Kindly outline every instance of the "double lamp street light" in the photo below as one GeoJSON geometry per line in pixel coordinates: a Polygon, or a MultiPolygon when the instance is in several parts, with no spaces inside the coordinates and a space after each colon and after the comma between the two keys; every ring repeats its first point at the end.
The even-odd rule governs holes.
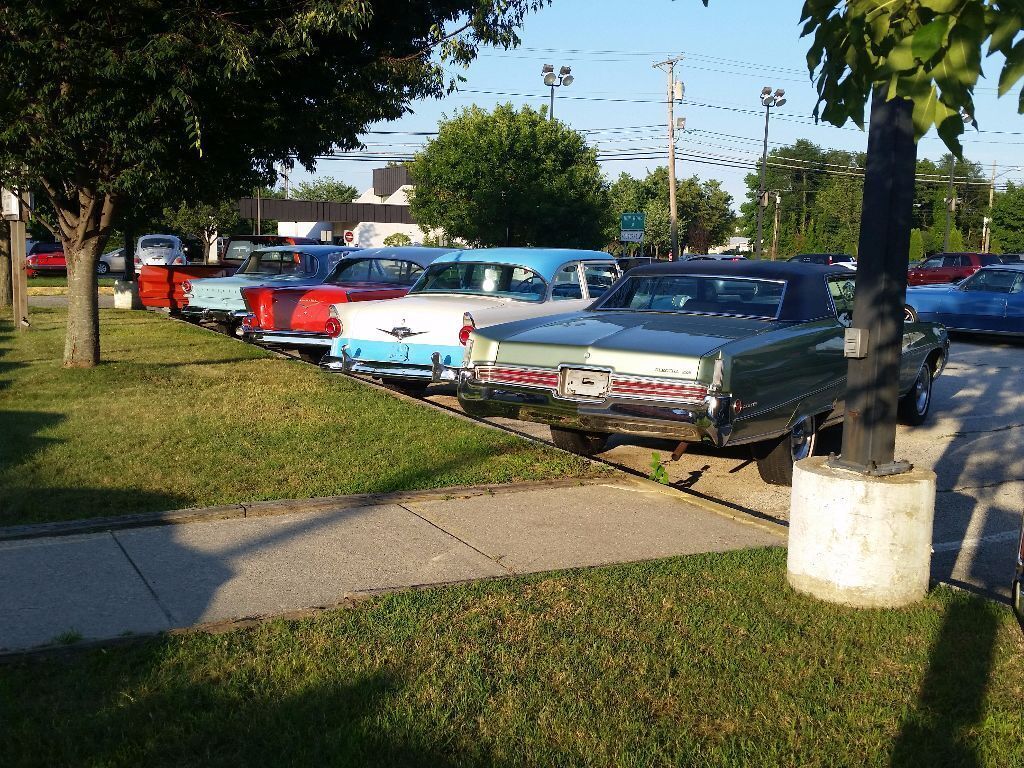
{"type": "Polygon", "coordinates": [[[768,135],[770,111],[773,107],[782,107],[786,102],[784,89],[779,88],[773,92],[771,86],[767,86],[762,89],[760,96],[760,102],[765,108],[765,121],[763,150],[760,173],[760,180],[757,207],[757,228],[755,245],[757,258],[762,257],[762,242],[763,212],[767,205],[766,176],[768,141],[768,135]]]}
{"type": "Polygon", "coordinates": [[[544,84],[550,87],[551,90],[550,95],[549,120],[553,120],[554,96],[556,87],[566,86],[570,86],[575,79],[571,74],[571,67],[565,66],[561,66],[557,74],[555,73],[553,65],[549,64],[543,64],[541,72],[544,84]]]}

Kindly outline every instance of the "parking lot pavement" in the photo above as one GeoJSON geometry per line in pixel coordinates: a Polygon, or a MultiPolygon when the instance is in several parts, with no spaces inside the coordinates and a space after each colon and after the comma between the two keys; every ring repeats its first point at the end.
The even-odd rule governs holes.
{"type": "MultiPolygon", "coordinates": [[[[1007,596],[1017,535],[1024,506],[1024,343],[958,335],[954,338],[946,371],[935,381],[932,408],[927,422],[920,427],[898,427],[896,457],[936,471],[938,490],[934,531],[933,578],[1007,596]]],[[[790,497],[789,488],[765,485],[744,447],[717,451],[694,445],[677,461],[671,461],[673,442],[616,437],[601,458],[647,475],[651,472],[652,453],[658,453],[674,486],[787,522],[790,497]]],[[[840,452],[841,428],[832,428],[819,435],[818,453],[840,452]]],[[[493,421],[549,441],[548,429],[541,425],[497,419],[493,421]]],[[[428,399],[457,408],[452,388],[433,388],[428,399]]]]}
{"type": "Polygon", "coordinates": [[[774,526],[750,524],[690,503],[676,494],[630,479],[593,481],[576,485],[526,484],[499,493],[446,500],[427,500],[111,531],[93,534],[2,542],[0,550],[0,650],[10,651],[75,640],[99,640],[337,605],[352,596],[391,589],[704,552],[783,544],[785,533],[774,526]]]}

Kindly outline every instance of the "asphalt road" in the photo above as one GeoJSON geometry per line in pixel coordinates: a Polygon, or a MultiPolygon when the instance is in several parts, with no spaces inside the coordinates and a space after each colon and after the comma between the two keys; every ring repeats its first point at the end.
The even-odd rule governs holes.
{"type": "MultiPolygon", "coordinates": [[[[68,299],[66,295],[56,295],[54,296],[29,296],[28,299],[29,308],[36,307],[44,308],[61,307],[67,307],[68,303],[68,299]]],[[[114,302],[114,296],[106,294],[99,294],[98,299],[99,307],[105,309],[113,308],[114,302]]]]}
{"type": "MultiPolygon", "coordinates": [[[[932,409],[927,422],[920,427],[898,427],[896,457],[936,471],[938,490],[933,542],[933,578],[945,582],[1007,597],[1024,502],[1024,343],[974,337],[954,337],[949,364],[934,385],[932,409]]],[[[719,451],[694,445],[677,461],[670,460],[674,442],[616,437],[601,459],[649,475],[653,453],[658,453],[674,486],[786,523],[789,515],[790,489],[764,484],[744,447],[719,451]]],[[[821,433],[817,453],[839,452],[841,440],[841,427],[821,433]]],[[[548,429],[541,425],[495,419],[499,423],[548,441],[548,429]]],[[[452,387],[431,388],[427,399],[451,407],[458,407],[452,387]]]]}

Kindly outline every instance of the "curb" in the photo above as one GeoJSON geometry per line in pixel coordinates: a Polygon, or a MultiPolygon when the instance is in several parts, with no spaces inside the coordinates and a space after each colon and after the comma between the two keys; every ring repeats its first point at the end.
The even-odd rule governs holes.
{"type": "Polygon", "coordinates": [[[593,478],[576,478],[502,484],[451,487],[426,490],[360,494],[338,496],[231,504],[206,507],[57,522],[0,527],[0,542],[18,541],[42,538],[68,536],[145,527],[209,522],[234,519],[267,517],[302,512],[315,512],[407,503],[460,499],[516,493],[544,488],[575,487],[606,483],[607,477],[593,478]]]}

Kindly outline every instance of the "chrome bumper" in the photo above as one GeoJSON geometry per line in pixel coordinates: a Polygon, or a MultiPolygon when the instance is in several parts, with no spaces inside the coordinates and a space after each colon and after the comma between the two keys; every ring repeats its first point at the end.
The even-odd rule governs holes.
{"type": "Polygon", "coordinates": [[[340,357],[327,355],[320,363],[321,367],[330,372],[363,374],[376,377],[426,380],[433,383],[452,382],[457,381],[462,369],[448,366],[442,363],[438,352],[434,352],[431,357],[432,362],[431,367],[379,361],[367,361],[357,360],[348,355],[347,350],[343,346],[340,357]]]}
{"type": "Polygon", "coordinates": [[[245,316],[250,313],[246,310],[232,310],[212,309],[187,305],[181,309],[181,314],[187,318],[194,319],[200,322],[211,322],[240,323],[245,316]]]}
{"type": "Polygon", "coordinates": [[[724,395],[710,395],[701,403],[672,403],[610,397],[601,402],[569,400],[557,397],[553,391],[502,384],[482,383],[474,379],[471,371],[464,371],[459,381],[457,396],[466,413],[480,417],[496,416],[546,424],[567,429],[673,439],[689,442],[709,442],[718,447],[743,443],[747,440],[733,441],[732,398],[724,395]]]}
{"type": "Polygon", "coordinates": [[[324,334],[314,332],[294,331],[270,331],[261,329],[243,330],[243,335],[248,339],[261,343],[283,345],[330,347],[333,340],[324,334]]]}

